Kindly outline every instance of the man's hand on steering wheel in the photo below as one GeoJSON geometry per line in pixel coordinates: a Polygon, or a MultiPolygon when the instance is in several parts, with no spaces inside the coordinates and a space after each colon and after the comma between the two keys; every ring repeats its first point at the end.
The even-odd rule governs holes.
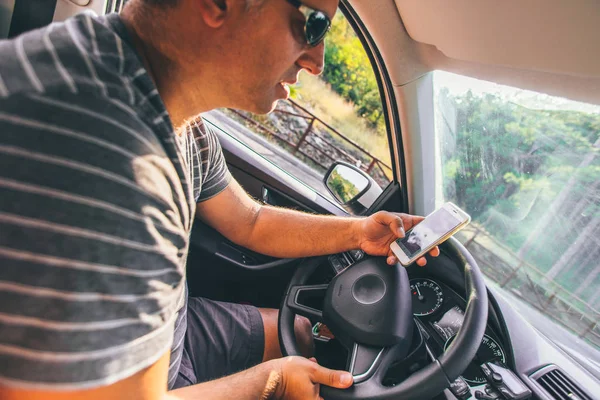
{"type": "Polygon", "coordinates": [[[314,358],[308,359],[301,357],[285,357],[283,358],[270,361],[275,367],[279,374],[270,377],[276,385],[273,395],[268,398],[292,400],[304,400],[309,399],[320,400],[324,399],[320,396],[320,384],[340,389],[348,388],[352,383],[353,379],[351,374],[345,371],[338,371],[319,366],[314,358]]]}
{"type": "MultiPolygon", "coordinates": [[[[358,231],[360,248],[368,254],[376,256],[387,256],[387,263],[392,266],[398,262],[397,258],[390,249],[390,244],[394,241],[405,236],[405,232],[422,221],[425,218],[421,216],[416,216],[400,213],[393,213],[385,211],[380,211],[362,220],[358,231]]],[[[437,246],[428,253],[435,258],[441,253],[437,246]]],[[[427,261],[424,257],[420,257],[416,263],[420,266],[425,266],[427,261]]]]}

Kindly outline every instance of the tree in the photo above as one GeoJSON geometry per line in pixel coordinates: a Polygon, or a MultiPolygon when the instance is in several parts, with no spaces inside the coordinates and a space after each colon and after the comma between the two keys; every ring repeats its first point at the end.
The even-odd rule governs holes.
{"type": "Polygon", "coordinates": [[[476,95],[470,92],[456,97],[442,88],[437,95],[441,111],[435,116],[440,119],[442,159],[445,195],[470,212],[473,218],[500,241],[519,253],[520,258],[536,265],[573,292],[586,277],[598,270],[597,257],[577,257],[584,265],[576,265],[576,269],[566,269],[575,264],[574,256],[583,250],[583,243],[596,233],[600,209],[600,115],[571,111],[553,111],[528,109],[492,94],[476,95]]]}
{"type": "Polygon", "coordinates": [[[325,63],[326,67],[321,78],[331,85],[332,89],[346,99],[356,105],[357,114],[364,118],[381,134],[385,135],[385,122],[382,117],[383,111],[378,85],[367,54],[358,38],[348,23],[341,14],[337,14],[332,23],[331,31],[328,36],[325,53],[325,63]]]}

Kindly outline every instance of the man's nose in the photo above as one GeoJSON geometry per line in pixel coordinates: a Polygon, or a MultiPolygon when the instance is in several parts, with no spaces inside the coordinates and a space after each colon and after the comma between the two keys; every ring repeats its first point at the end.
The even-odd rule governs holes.
{"type": "Polygon", "coordinates": [[[307,47],[306,49],[298,59],[297,64],[302,68],[306,70],[310,73],[314,75],[318,75],[322,73],[324,66],[324,53],[325,45],[324,41],[313,47],[311,46],[307,47]]]}

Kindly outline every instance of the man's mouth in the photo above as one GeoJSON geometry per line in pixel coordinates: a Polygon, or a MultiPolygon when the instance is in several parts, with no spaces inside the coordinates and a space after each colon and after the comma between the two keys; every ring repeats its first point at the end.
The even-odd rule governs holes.
{"type": "Polygon", "coordinates": [[[295,85],[298,81],[297,76],[296,75],[292,76],[288,79],[287,80],[283,79],[278,82],[278,83],[282,88],[285,94],[285,99],[289,98],[291,92],[290,87],[291,85],[295,85]]]}
{"type": "Polygon", "coordinates": [[[279,82],[281,85],[285,87],[286,86],[295,85],[297,83],[297,79],[292,79],[294,80],[288,81],[283,80],[279,82]]]}
{"type": "Polygon", "coordinates": [[[287,94],[286,98],[290,93],[290,86],[289,88],[290,83],[289,82],[285,82],[281,81],[280,83],[279,81],[279,85],[284,89],[287,94]]]}

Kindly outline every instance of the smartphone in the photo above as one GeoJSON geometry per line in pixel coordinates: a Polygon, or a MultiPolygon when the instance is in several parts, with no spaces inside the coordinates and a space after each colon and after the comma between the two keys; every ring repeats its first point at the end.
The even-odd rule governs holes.
{"type": "Polygon", "coordinates": [[[437,245],[443,242],[468,224],[471,219],[469,215],[451,202],[447,202],[441,207],[429,215],[417,225],[407,232],[404,238],[401,238],[391,243],[390,247],[402,265],[408,266],[421,257],[437,245]]]}

